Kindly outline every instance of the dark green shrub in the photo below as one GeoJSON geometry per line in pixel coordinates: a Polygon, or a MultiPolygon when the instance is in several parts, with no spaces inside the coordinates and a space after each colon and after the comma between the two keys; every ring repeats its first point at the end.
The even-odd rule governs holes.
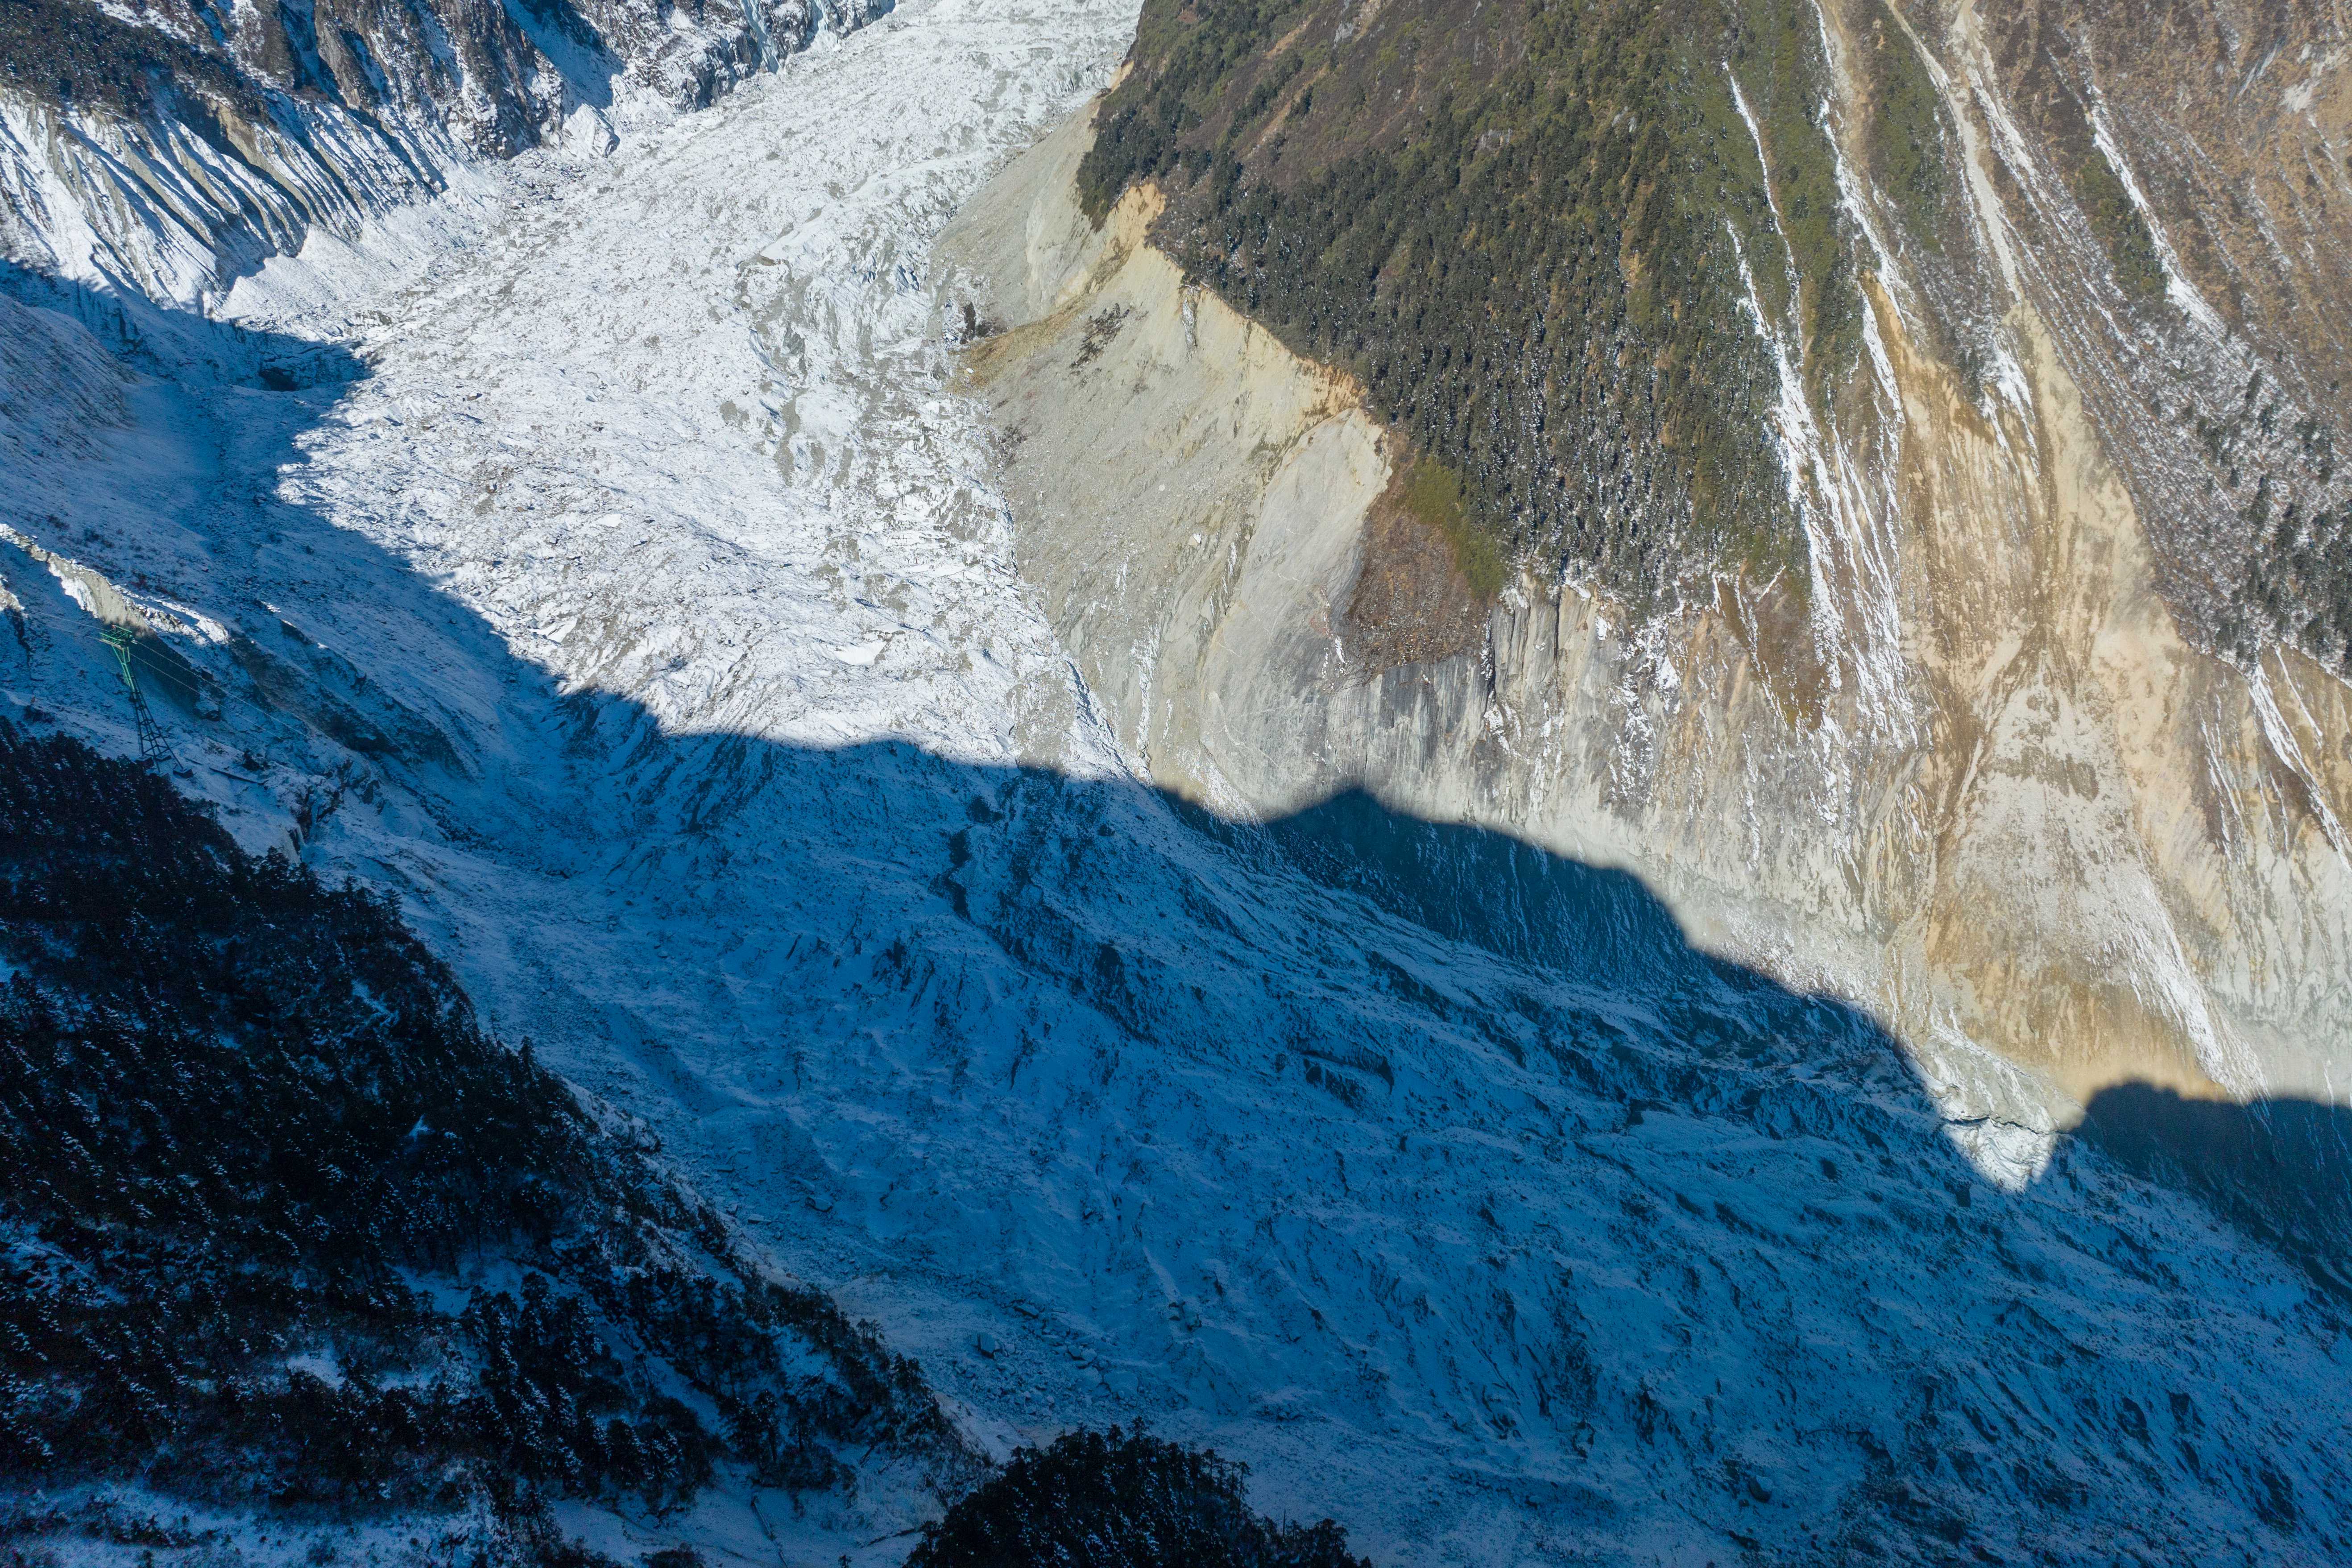
{"type": "Polygon", "coordinates": [[[1117,1429],[1067,1433],[1045,1449],[1025,1448],[930,1527],[908,1560],[908,1568],[1370,1568],[1369,1562],[1348,1553],[1344,1531],[1328,1519],[1311,1527],[1276,1524],[1249,1510],[1244,1494],[1245,1468],[1213,1453],[1117,1429]]]}

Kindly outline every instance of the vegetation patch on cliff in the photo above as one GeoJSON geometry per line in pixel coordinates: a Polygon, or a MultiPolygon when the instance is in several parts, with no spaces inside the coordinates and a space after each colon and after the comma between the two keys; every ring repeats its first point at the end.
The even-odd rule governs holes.
{"type": "Polygon", "coordinates": [[[1858,353],[1861,304],[1840,207],[1835,152],[1822,125],[1826,71],[1814,13],[1787,0],[1600,1],[1146,0],[1131,74],[1103,105],[1080,179],[1082,202],[1098,218],[1132,182],[1156,180],[1172,197],[1154,236],[1192,272],[1305,355],[1345,367],[1363,381],[1376,410],[1460,483],[1466,531],[1533,570],[1595,578],[1638,605],[1657,605],[1713,573],[1772,576],[1801,560],[1803,543],[1771,431],[1777,339],[1817,407],[1828,408],[1858,353]]]}
{"type": "Polygon", "coordinates": [[[1939,96],[1917,47],[1883,0],[1872,0],[1864,47],[1864,75],[1872,95],[1869,145],[1872,173],[1880,189],[1890,198],[1907,232],[1933,251],[1942,249],[1940,228],[1950,182],[1939,96]]]}
{"type": "Polygon", "coordinates": [[[2095,236],[2105,251],[2118,286],[2135,301],[2151,301],[2165,297],[2166,277],[2151,232],[2116,171],[2105,153],[2095,146],[2080,153],[2069,174],[2073,189],[2095,236]]]}
{"type": "Polygon", "coordinates": [[[2291,6],[2246,15],[2143,2],[2087,8],[2033,1],[1982,14],[1994,90],[2048,176],[2007,207],[2051,292],[2042,305],[2071,377],[2126,485],[2158,561],[2158,589],[2191,642],[2246,666],[2282,646],[2298,648],[2340,679],[2352,673],[2352,485],[2336,457],[2347,434],[2346,386],[2351,383],[2352,187],[2326,177],[2324,112],[2292,108],[2312,85],[2247,63],[2315,58],[2336,35],[2323,16],[2291,6]]]}
{"type": "Polygon", "coordinates": [[[1012,1564],[1054,1564],[1082,1568],[1370,1568],[1370,1563],[1349,1552],[1344,1531],[1328,1519],[1312,1526],[1277,1524],[1254,1512],[1245,1502],[1246,1468],[1214,1453],[1114,1428],[1108,1435],[1086,1430],[1066,1434],[1045,1448],[1022,1448],[992,1478],[930,1526],[908,1560],[908,1568],[993,1568],[1012,1564]]]}
{"type": "Polygon", "coordinates": [[[40,102],[124,118],[140,118],[153,112],[159,94],[173,93],[220,146],[225,144],[207,108],[191,93],[231,102],[250,119],[265,113],[260,96],[223,57],[200,50],[154,27],[138,26],[79,0],[10,0],[0,7],[0,63],[5,63],[7,86],[40,102]]]}
{"type": "Polygon", "coordinates": [[[1492,534],[1475,524],[1459,475],[1436,459],[1408,458],[1367,513],[1358,574],[1345,613],[1345,641],[1353,661],[1368,673],[1442,658],[1475,645],[1484,625],[1483,611],[1504,583],[1505,561],[1492,534]]]}

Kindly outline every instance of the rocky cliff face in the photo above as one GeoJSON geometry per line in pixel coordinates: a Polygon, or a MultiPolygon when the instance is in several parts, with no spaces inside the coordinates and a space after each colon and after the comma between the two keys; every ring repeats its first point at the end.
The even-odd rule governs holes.
{"type": "Polygon", "coordinates": [[[2336,464],[2352,207],[2352,95],[2341,23],[2315,9],[2021,7],[1995,23],[1968,7],[1720,7],[1617,39],[1594,10],[1570,31],[1543,6],[1147,7],[1130,72],[1097,114],[1002,178],[950,240],[949,300],[1002,324],[968,362],[998,410],[1025,562],[1097,694],[1161,782],[1227,806],[1278,811],[1346,784],[1640,871],[1703,941],[1867,1002],[1895,1024],[1980,1160],[2021,1177],[2075,1103],[2126,1078],[2231,1097],[2335,1093],[2352,1017],[2352,698],[2342,679],[2352,531],[2336,464]]]}
{"type": "Polygon", "coordinates": [[[860,0],[828,7],[817,0],[304,0],[220,5],[210,0],[136,0],[103,6],[82,0],[26,0],[0,16],[0,257],[30,268],[189,306],[215,303],[271,255],[294,253],[315,227],[351,236],[364,216],[441,189],[470,159],[500,158],[551,142],[603,153],[631,117],[704,105],[736,81],[803,45],[824,20],[852,26],[888,6],[860,0]]]}

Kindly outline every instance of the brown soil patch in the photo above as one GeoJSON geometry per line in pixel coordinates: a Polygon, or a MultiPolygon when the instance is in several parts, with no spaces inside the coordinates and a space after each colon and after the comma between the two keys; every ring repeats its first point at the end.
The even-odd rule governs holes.
{"type": "Polygon", "coordinates": [[[1444,531],[1421,521],[1407,505],[1402,467],[1367,514],[1362,541],[1362,563],[1345,611],[1347,646],[1354,661],[1376,674],[1396,667],[1443,659],[1476,646],[1484,629],[1486,605],[1460,567],[1455,545],[1444,531]]]}
{"type": "Polygon", "coordinates": [[[1728,580],[1718,580],[1717,608],[1737,638],[1748,649],[1759,680],[1784,722],[1809,731],[1819,728],[1832,685],[1831,671],[1822,660],[1811,619],[1809,595],[1786,574],[1758,589],[1728,580]]]}

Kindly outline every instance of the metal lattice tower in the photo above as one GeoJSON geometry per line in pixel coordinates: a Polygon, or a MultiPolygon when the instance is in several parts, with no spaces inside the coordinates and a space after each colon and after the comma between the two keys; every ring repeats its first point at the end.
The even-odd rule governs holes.
{"type": "Polygon", "coordinates": [[[104,641],[115,653],[131,709],[142,760],[160,768],[169,767],[175,760],[163,730],[151,711],[137,683],[131,654],[138,636],[130,626],[107,626],[101,635],[104,641]]]}

